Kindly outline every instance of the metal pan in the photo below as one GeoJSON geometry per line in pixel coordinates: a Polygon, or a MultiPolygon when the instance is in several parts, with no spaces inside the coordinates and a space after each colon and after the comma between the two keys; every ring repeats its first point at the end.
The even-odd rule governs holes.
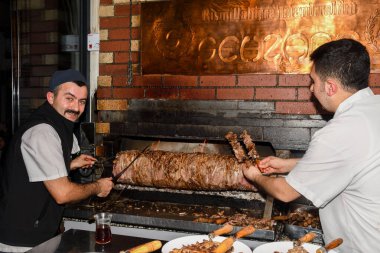
{"type": "MultiPolygon", "coordinates": [[[[324,243],[323,238],[323,232],[321,229],[310,227],[305,227],[297,225],[291,224],[289,220],[288,222],[285,223],[284,228],[284,233],[291,239],[297,239],[301,237],[310,232],[313,232],[317,234],[316,238],[311,242],[315,243],[322,244],[324,243]]],[[[319,215],[319,211],[317,207],[309,205],[297,204],[290,204],[289,209],[288,216],[292,213],[305,212],[317,217],[319,215]]]]}
{"type": "Polygon", "coordinates": [[[323,238],[323,234],[322,230],[317,229],[313,228],[307,228],[299,226],[287,224],[285,224],[284,228],[284,232],[290,239],[294,240],[300,238],[306,234],[310,232],[314,232],[317,235],[312,242],[315,243],[322,244],[324,243],[323,238]]]}

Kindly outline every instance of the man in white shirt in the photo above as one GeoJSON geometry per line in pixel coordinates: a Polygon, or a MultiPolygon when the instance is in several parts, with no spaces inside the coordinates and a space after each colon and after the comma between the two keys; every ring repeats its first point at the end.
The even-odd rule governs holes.
{"type": "Polygon", "coordinates": [[[74,124],[84,111],[87,99],[87,92],[86,81],[80,72],[72,69],[55,72],[51,79],[49,89],[46,95],[47,101],[35,111],[27,122],[20,127],[14,136],[7,152],[6,162],[1,180],[0,203],[0,251],[7,252],[22,252],[51,238],[57,233],[63,212],[64,204],[78,201],[93,195],[101,197],[107,196],[113,187],[112,178],[102,178],[95,182],[84,184],[78,184],[70,181],[68,177],[69,172],[78,168],[87,168],[92,166],[96,160],[91,156],[83,154],[72,160],[71,155],[79,151],[78,141],[73,133],[74,124]]]}
{"type": "Polygon", "coordinates": [[[358,42],[350,39],[342,39],[324,44],[315,50],[310,57],[313,62],[310,76],[313,82],[310,88],[314,95],[325,109],[334,113],[334,117],[321,129],[315,133],[305,154],[302,159],[282,159],[275,157],[268,157],[262,160],[259,165],[261,170],[266,173],[290,173],[285,177],[274,178],[265,176],[255,167],[245,168],[244,173],[246,177],[263,188],[267,193],[282,201],[289,202],[303,195],[315,205],[320,208],[320,216],[325,242],[341,237],[345,242],[335,250],[339,252],[357,253],[356,252],[374,253],[379,251],[378,241],[380,237],[380,164],[380,96],[376,96],[368,86],[368,82],[370,70],[370,60],[366,48],[358,42]]]}

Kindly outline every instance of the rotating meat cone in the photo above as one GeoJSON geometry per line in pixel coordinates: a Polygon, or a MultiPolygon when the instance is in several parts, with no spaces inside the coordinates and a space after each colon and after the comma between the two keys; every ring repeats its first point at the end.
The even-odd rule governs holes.
{"type": "Polygon", "coordinates": [[[251,234],[255,232],[255,228],[254,227],[250,225],[251,226],[247,226],[238,231],[234,236],[229,237],[222,241],[220,245],[215,249],[213,253],[224,253],[228,251],[232,246],[234,242],[238,239],[251,234]]]}

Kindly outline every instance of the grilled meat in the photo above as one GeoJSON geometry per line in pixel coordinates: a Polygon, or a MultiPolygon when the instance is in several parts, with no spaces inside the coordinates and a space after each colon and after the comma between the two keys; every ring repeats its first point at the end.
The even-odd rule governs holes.
{"type": "MultiPolygon", "coordinates": [[[[149,187],[178,189],[191,190],[213,190],[217,191],[222,190],[256,190],[253,186],[246,181],[242,171],[244,164],[239,164],[237,160],[232,156],[226,155],[198,153],[187,153],[160,151],[147,151],[140,156],[121,177],[118,182],[133,185],[149,187]]],[[[119,152],[114,162],[113,173],[115,175],[128,165],[141,152],[134,150],[119,152]]]]}
{"type": "Polygon", "coordinates": [[[248,156],[252,159],[256,161],[256,160],[260,158],[258,153],[256,149],[256,147],[251,137],[247,132],[245,129],[242,134],[239,136],[242,138],[245,145],[248,151],[248,156]]]}
{"type": "Polygon", "coordinates": [[[229,142],[232,148],[236,158],[237,159],[239,163],[241,163],[246,160],[247,160],[247,157],[245,151],[241,145],[238,140],[237,134],[235,134],[232,132],[228,132],[225,136],[225,137],[229,142]]]}

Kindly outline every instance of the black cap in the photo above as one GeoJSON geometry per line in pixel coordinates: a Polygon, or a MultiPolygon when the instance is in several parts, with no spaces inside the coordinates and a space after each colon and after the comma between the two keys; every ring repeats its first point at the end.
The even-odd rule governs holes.
{"type": "Polygon", "coordinates": [[[52,76],[50,80],[49,86],[49,90],[52,91],[61,84],[68,82],[82,82],[86,84],[87,84],[87,80],[85,78],[79,71],[72,69],[68,69],[66,70],[60,70],[55,72],[52,76]]]}

